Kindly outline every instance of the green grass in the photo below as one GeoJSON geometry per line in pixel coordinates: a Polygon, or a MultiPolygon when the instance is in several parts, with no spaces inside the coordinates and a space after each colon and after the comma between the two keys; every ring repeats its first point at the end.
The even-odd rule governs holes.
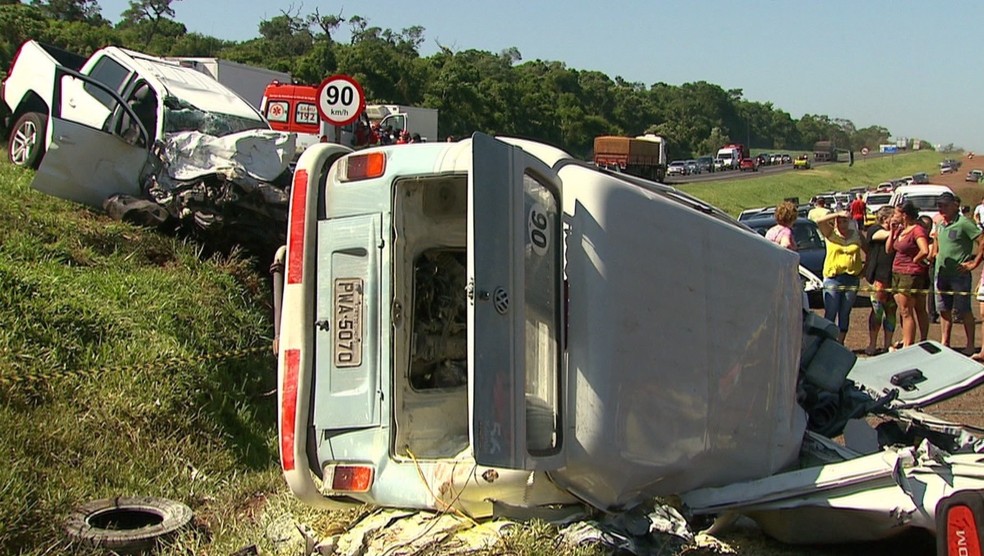
{"type": "Polygon", "coordinates": [[[275,365],[269,349],[271,334],[267,285],[248,261],[234,255],[201,261],[195,246],[152,232],[116,222],[78,206],[37,193],[28,187],[32,174],[2,162],[0,169],[0,298],[0,452],[5,456],[0,471],[0,553],[67,553],[60,522],[73,506],[97,498],[122,495],[164,496],[188,503],[199,514],[198,526],[177,541],[190,550],[212,545],[227,554],[255,536],[241,533],[237,508],[255,494],[281,491],[275,437],[275,365]]]}
{"type": "Polygon", "coordinates": [[[785,172],[775,175],[741,179],[725,180],[679,185],[678,188],[736,216],[742,209],[774,205],[788,197],[798,197],[804,204],[815,194],[828,191],[840,191],[860,186],[871,187],[881,182],[920,172],[926,172],[932,175],[938,171],[938,162],[946,158],[945,154],[932,151],[920,151],[901,155],[864,159],[859,156],[852,167],[845,163],[825,165],[814,169],[785,172]]]}

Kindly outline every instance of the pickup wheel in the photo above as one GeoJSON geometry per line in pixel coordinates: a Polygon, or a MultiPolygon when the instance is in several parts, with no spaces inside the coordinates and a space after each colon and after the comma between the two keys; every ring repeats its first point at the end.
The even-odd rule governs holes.
{"type": "Polygon", "coordinates": [[[8,144],[8,156],[11,163],[18,166],[35,168],[39,167],[44,151],[44,146],[46,127],[46,119],[44,115],[36,112],[29,112],[22,115],[16,122],[10,133],[8,144]]]}

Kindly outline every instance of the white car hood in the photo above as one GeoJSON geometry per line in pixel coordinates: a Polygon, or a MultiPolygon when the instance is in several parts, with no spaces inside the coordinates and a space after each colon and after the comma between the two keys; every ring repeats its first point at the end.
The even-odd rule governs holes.
{"type": "Polygon", "coordinates": [[[194,131],[174,133],[167,136],[165,152],[168,175],[177,180],[189,180],[205,175],[219,173],[238,173],[242,171],[259,180],[272,181],[286,169],[295,152],[295,135],[271,130],[249,130],[220,137],[213,136],[194,131]]]}

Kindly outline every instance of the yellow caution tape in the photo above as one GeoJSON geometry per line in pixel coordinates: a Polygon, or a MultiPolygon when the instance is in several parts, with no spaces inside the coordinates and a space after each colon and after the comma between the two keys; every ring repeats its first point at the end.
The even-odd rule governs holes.
{"type": "Polygon", "coordinates": [[[869,286],[823,286],[821,289],[828,291],[856,291],[859,293],[876,293],[880,292],[889,293],[914,294],[930,294],[930,293],[942,295],[965,296],[976,296],[978,292],[974,291],[967,292],[965,291],[943,291],[931,289],[915,289],[893,288],[889,287],[883,288],[876,288],[869,286]]]}

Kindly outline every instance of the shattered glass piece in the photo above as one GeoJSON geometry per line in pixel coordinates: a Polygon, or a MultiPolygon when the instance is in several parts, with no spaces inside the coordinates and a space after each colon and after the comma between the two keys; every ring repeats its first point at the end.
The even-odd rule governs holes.
{"type": "Polygon", "coordinates": [[[199,131],[210,135],[221,136],[253,129],[263,129],[266,124],[260,120],[208,111],[200,109],[188,102],[173,96],[166,96],[164,100],[164,133],[171,133],[185,131],[199,131]]]}

